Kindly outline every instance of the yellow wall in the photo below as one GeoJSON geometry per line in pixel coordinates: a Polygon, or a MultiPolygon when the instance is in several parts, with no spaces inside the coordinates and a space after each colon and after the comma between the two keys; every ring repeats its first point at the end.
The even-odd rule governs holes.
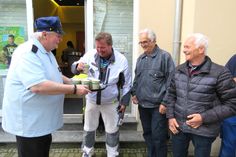
{"type": "MultiPolygon", "coordinates": [[[[209,37],[209,45],[208,54],[216,63],[224,65],[233,54],[236,53],[235,39],[236,35],[236,22],[235,18],[236,12],[236,1],[234,0],[220,1],[222,0],[184,0],[183,21],[183,29],[182,33],[183,37],[183,41],[187,34],[193,32],[201,32],[209,37]]],[[[182,56],[182,62],[185,60],[182,56]]]]}
{"type": "MultiPolygon", "coordinates": [[[[208,54],[216,63],[224,65],[233,54],[236,53],[235,39],[236,35],[236,21],[234,16],[236,15],[236,0],[230,0],[225,1],[217,0],[183,0],[183,8],[181,41],[184,42],[186,36],[190,33],[199,32],[204,34],[209,37],[209,45],[208,54]]],[[[147,27],[152,29],[156,32],[157,36],[157,42],[160,47],[172,53],[173,44],[173,40],[175,5],[175,0],[139,0],[139,19],[138,30],[140,30],[147,27]]],[[[180,56],[181,60],[180,63],[183,63],[185,60],[181,48],[180,56]]],[[[142,51],[139,47],[139,53],[142,51]]]]}
{"type": "MultiPolygon", "coordinates": [[[[188,0],[186,1],[182,0],[185,2],[183,2],[182,19],[182,31],[181,35],[182,39],[181,38],[181,43],[182,45],[183,44],[185,37],[189,34],[194,32],[194,27],[195,21],[194,23],[195,17],[194,19],[195,15],[195,0],[188,0]]],[[[181,45],[180,58],[180,63],[183,63],[185,60],[184,53],[183,55],[182,50],[183,46],[181,45]]]]}
{"type": "MultiPolygon", "coordinates": [[[[173,0],[140,0],[139,9],[139,32],[141,29],[148,28],[154,30],[157,36],[157,43],[160,47],[161,48],[166,50],[171,53],[172,52],[173,40],[173,32],[174,20],[175,4],[173,0]]],[[[142,51],[141,48],[140,51],[142,51]]]]}

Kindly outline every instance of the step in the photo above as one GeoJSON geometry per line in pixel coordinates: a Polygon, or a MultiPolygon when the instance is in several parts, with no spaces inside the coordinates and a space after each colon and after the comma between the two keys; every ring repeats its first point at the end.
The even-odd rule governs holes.
{"type": "MultiPolygon", "coordinates": [[[[81,115],[64,115],[64,126],[53,134],[53,142],[60,143],[66,142],[70,143],[77,142],[81,142],[82,140],[83,134],[82,136],[83,130],[83,125],[82,120],[83,122],[83,116],[81,115]]],[[[124,122],[122,126],[120,126],[120,140],[125,142],[126,141],[136,142],[139,141],[144,141],[141,132],[136,131],[137,129],[137,122],[135,118],[136,117],[130,117],[126,116],[124,119],[124,122]]],[[[0,143],[8,143],[15,142],[15,136],[9,134],[3,131],[1,127],[0,128],[0,143]]],[[[105,140],[105,134],[100,134],[97,130],[97,141],[100,142],[104,142],[105,140]]]]}
{"type": "MultiPolygon", "coordinates": [[[[78,115],[74,116],[76,115],[66,115],[68,114],[64,115],[64,120],[63,118],[64,123],[63,127],[59,130],[83,130],[83,116],[82,114],[78,115]]],[[[120,130],[137,130],[137,127],[138,123],[135,117],[131,117],[127,115],[125,115],[124,121],[122,126],[120,126],[120,130]]]]}
{"type": "MultiPolygon", "coordinates": [[[[59,130],[83,130],[83,115],[81,114],[73,115],[75,114],[64,114],[63,120],[64,124],[62,128],[59,130]]],[[[130,117],[132,116],[125,115],[124,121],[122,126],[120,126],[120,130],[137,130],[137,127],[138,123],[135,117],[130,117]]],[[[0,124],[2,120],[1,110],[0,111],[0,124]]]]}
{"type": "MultiPolygon", "coordinates": [[[[62,130],[62,131],[59,130],[52,134],[53,142],[54,143],[81,143],[83,138],[83,131],[66,131],[62,130]]],[[[144,140],[142,136],[142,132],[140,131],[133,131],[121,130],[120,133],[120,141],[123,142],[144,142],[144,140]]],[[[0,132],[0,143],[12,143],[16,142],[15,137],[14,135],[9,134],[5,132],[1,129],[0,132]]],[[[105,134],[97,134],[96,139],[97,142],[105,142],[105,134]]]]}
{"type": "MultiPolygon", "coordinates": [[[[79,143],[70,143],[58,144],[53,143],[50,148],[50,157],[81,157],[82,155],[81,144],[79,143]]],[[[122,157],[146,157],[146,147],[144,143],[122,143],[121,141],[119,149],[119,156],[122,157]]],[[[14,143],[10,144],[0,144],[0,157],[17,157],[17,155],[16,144],[14,143]]],[[[95,143],[95,147],[94,152],[96,157],[105,157],[107,156],[106,152],[105,145],[104,143],[95,143]]]]}

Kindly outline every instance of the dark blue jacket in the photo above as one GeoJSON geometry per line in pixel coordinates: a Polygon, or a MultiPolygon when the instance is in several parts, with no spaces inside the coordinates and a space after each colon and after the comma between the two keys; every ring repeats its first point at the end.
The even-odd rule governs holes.
{"type": "Polygon", "coordinates": [[[171,82],[167,97],[167,118],[176,118],[176,119],[180,126],[180,130],[186,133],[190,133],[203,136],[210,137],[216,137],[219,133],[220,127],[220,123],[223,119],[236,114],[236,85],[229,70],[223,66],[213,63],[209,57],[206,57],[206,61],[201,67],[198,72],[192,75],[189,75],[189,68],[187,62],[178,66],[172,79],[171,78],[171,82]],[[202,116],[203,124],[199,128],[195,129],[190,127],[186,124],[187,116],[194,113],[198,113],[202,116]]]}
{"type": "MultiPolygon", "coordinates": [[[[229,69],[234,78],[236,77],[236,54],[232,56],[225,66],[229,69]]],[[[227,120],[227,123],[229,123],[233,125],[236,125],[236,116],[235,116],[225,119],[225,123],[227,120]]],[[[236,136],[236,135],[232,135],[235,136],[236,136]]]]}

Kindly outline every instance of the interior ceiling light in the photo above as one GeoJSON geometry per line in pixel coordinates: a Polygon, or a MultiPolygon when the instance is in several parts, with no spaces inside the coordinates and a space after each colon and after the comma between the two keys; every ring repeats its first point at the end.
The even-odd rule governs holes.
{"type": "Polygon", "coordinates": [[[84,6],[84,0],[52,0],[60,6],[84,6]]]}

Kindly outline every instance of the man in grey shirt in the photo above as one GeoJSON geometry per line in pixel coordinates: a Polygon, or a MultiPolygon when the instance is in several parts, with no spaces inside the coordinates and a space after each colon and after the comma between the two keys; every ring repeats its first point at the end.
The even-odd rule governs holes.
{"type": "Polygon", "coordinates": [[[159,48],[156,43],[156,36],[153,30],[145,29],[140,32],[139,37],[140,40],[139,45],[143,48],[144,52],[137,60],[135,72],[135,76],[132,91],[132,100],[134,104],[138,104],[138,107],[142,124],[143,130],[144,131],[143,136],[147,145],[148,153],[148,157],[167,157],[167,146],[168,132],[167,121],[165,113],[167,108],[163,104],[163,97],[165,96],[169,78],[170,74],[175,68],[174,63],[169,53],[159,48]]]}

